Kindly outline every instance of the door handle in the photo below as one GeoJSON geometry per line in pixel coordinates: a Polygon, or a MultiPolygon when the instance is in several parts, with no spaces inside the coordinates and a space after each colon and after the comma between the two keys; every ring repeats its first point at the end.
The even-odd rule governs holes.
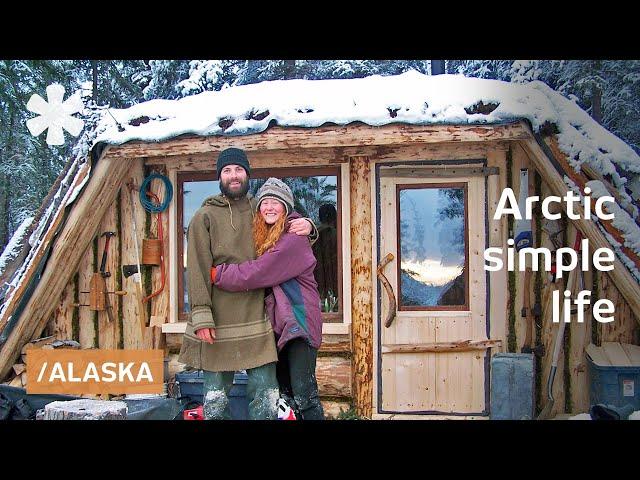
{"type": "Polygon", "coordinates": [[[391,285],[386,277],[382,272],[386,265],[390,263],[394,259],[394,255],[392,253],[388,253],[380,263],[377,268],[377,276],[380,281],[383,285],[388,295],[389,301],[389,310],[388,310],[384,325],[388,328],[392,323],[396,315],[396,307],[397,305],[394,292],[391,285]]]}

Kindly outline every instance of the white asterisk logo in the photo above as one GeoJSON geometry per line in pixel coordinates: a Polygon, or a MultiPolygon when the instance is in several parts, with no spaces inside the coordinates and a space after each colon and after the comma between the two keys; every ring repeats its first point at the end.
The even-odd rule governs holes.
{"type": "Polygon", "coordinates": [[[74,95],[63,102],[65,88],[59,84],[51,84],[46,89],[48,102],[37,94],[33,94],[26,105],[28,110],[40,115],[40,116],[27,120],[27,127],[33,136],[39,136],[44,130],[48,129],[46,140],[47,144],[52,145],[64,145],[64,139],[63,128],[73,136],[75,137],[79,135],[84,125],[82,120],[70,116],[82,110],[83,106],[82,101],[79,95],[74,95]]]}

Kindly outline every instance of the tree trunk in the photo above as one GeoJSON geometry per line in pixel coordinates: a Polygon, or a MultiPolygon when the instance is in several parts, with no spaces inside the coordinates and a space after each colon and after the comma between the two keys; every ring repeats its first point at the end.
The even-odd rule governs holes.
{"type": "Polygon", "coordinates": [[[435,75],[444,74],[445,72],[445,60],[431,60],[431,75],[435,75]]]}
{"type": "MultiPolygon", "coordinates": [[[[602,91],[599,86],[595,82],[592,88],[591,109],[591,115],[593,119],[599,123],[601,123],[602,119],[602,91]]],[[[592,74],[596,75],[600,74],[602,70],[602,66],[601,61],[595,59],[592,63],[592,67],[593,71],[592,74]]]]}
{"type": "Polygon", "coordinates": [[[9,223],[8,200],[8,188],[9,183],[5,175],[1,173],[0,178],[0,251],[3,251],[9,241],[8,229],[9,223]]]}
{"type": "Polygon", "coordinates": [[[92,97],[93,101],[97,104],[98,79],[98,75],[97,62],[96,60],[92,60],[91,63],[92,68],[93,84],[92,97]]]}
{"type": "MultiPolygon", "coordinates": [[[[11,188],[12,184],[11,174],[3,175],[2,216],[2,222],[4,225],[0,226],[0,231],[2,234],[0,241],[3,250],[10,240],[13,233],[13,227],[11,221],[11,196],[16,194],[11,188]]],[[[13,111],[9,117],[8,128],[8,134],[4,150],[4,162],[8,165],[13,164],[14,146],[14,129],[15,117],[13,111]]]]}
{"type": "Polygon", "coordinates": [[[117,401],[106,401],[86,399],[81,400],[63,401],[57,401],[47,404],[44,409],[43,420],[126,420],[127,414],[127,406],[125,402],[117,401]]]}
{"type": "Polygon", "coordinates": [[[296,77],[296,60],[285,60],[284,63],[284,79],[295,79],[296,77]]]}
{"type": "Polygon", "coordinates": [[[372,305],[374,300],[372,293],[372,233],[370,204],[371,200],[370,181],[371,163],[369,157],[350,157],[350,181],[351,197],[350,202],[351,226],[351,251],[353,260],[351,274],[352,298],[353,372],[353,387],[355,404],[358,415],[365,417],[370,417],[372,412],[373,390],[373,316],[372,305]]]}
{"type": "Polygon", "coordinates": [[[601,106],[602,98],[602,92],[598,87],[594,87],[593,91],[592,102],[592,108],[591,115],[593,119],[599,123],[602,123],[602,104],[601,106]]]}

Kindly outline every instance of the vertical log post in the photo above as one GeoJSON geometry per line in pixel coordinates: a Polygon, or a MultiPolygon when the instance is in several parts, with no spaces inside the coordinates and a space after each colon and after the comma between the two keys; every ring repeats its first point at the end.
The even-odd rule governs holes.
{"type": "MultiPolygon", "coordinates": [[[[497,167],[501,170],[499,175],[490,175],[487,179],[488,216],[489,232],[489,246],[502,248],[503,253],[502,258],[506,263],[506,240],[507,222],[504,216],[498,220],[493,219],[501,193],[506,187],[506,150],[493,148],[487,152],[487,166],[492,167],[497,167]]],[[[490,280],[490,338],[503,340],[500,347],[491,349],[491,356],[499,352],[506,353],[507,337],[507,311],[504,306],[508,304],[508,283],[507,270],[504,268],[496,272],[490,272],[489,276],[490,280]]]]}
{"type": "Polygon", "coordinates": [[[351,241],[352,271],[351,269],[352,299],[351,316],[352,320],[353,358],[353,373],[355,407],[358,415],[370,418],[372,411],[373,389],[373,315],[372,308],[373,300],[372,287],[373,283],[372,272],[372,242],[370,158],[366,156],[350,157],[350,205],[351,227],[350,231],[351,241]]]}

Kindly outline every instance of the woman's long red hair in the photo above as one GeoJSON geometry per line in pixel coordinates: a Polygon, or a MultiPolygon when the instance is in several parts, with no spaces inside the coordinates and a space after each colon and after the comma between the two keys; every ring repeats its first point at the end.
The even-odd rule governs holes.
{"type": "Polygon", "coordinates": [[[257,256],[259,256],[273,247],[283,234],[285,227],[286,219],[286,215],[284,212],[277,222],[272,225],[267,224],[263,217],[258,210],[257,214],[254,216],[253,227],[254,244],[257,256]]]}

